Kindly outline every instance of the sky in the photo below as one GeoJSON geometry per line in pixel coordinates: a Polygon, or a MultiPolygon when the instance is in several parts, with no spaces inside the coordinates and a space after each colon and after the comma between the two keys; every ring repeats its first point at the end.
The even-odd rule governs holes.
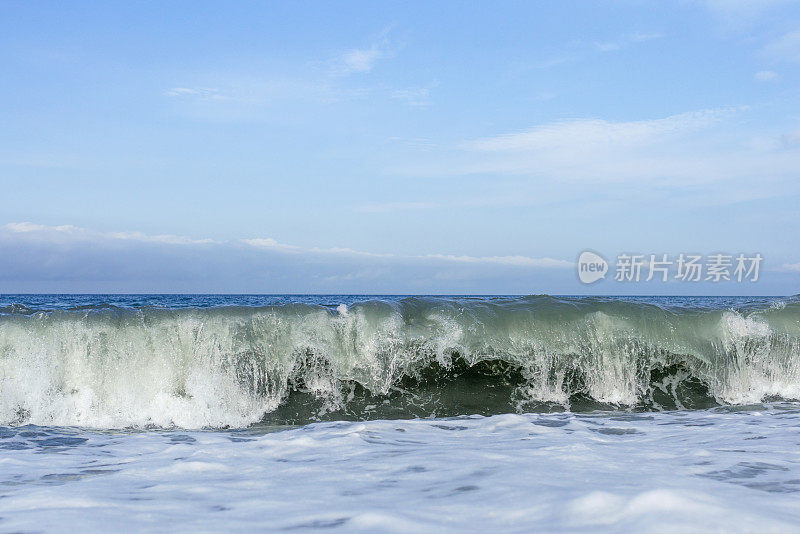
{"type": "Polygon", "coordinates": [[[597,2],[149,2],[121,3],[3,2],[0,13],[0,292],[424,293],[429,294],[798,294],[800,283],[800,2],[774,0],[640,1],[597,2]],[[669,281],[625,282],[612,280],[619,254],[666,255],[675,259],[682,253],[763,256],[758,282],[669,281]],[[579,282],[575,260],[587,249],[609,260],[610,275],[591,285],[579,282]]]}

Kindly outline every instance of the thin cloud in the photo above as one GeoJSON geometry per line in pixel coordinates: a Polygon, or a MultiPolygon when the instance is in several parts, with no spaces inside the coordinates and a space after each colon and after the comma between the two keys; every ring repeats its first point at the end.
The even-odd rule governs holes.
{"type": "Polygon", "coordinates": [[[489,264],[551,268],[569,267],[574,266],[573,262],[546,257],[542,258],[536,258],[524,256],[474,256],[445,254],[399,255],[387,253],[375,253],[340,247],[324,248],[314,247],[305,249],[279,243],[272,238],[266,239],[250,239],[241,241],[255,247],[287,252],[347,256],[353,256],[369,258],[392,259],[405,262],[419,260],[437,261],[449,263],[478,264],[489,264]]]}
{"type": "MultiPolygon", "coordinates": [[[[546,69],[562,65],[576,61],[580,58],[574,54],[564,54],[545,59],[534,63],[531,67],[539,69],[546,69]]],[[[520,70],[527,70],[525,67],[520,70]]]]}
{"type": "Polygon", "coordinates": [[[716,122],[731,110],[707,110],[680,114],[660,119],[620,122],[612,122],[600,119],[581,119],[560,121],[539,126],[524,132],[503,135],[471,141],[464,144],[465,149],[484,151],[525,151],[551,149],[566,146],[629,145],[646,144],[659,137],[704,127],[716,122]]]}
{"type": "Polygon", "coordinates": [[[602,52],[606,52],[615,51],[619,50],[621,47],[621,43],[611,42],[599,42],[595,43],[595,47],[602,52]]]}
{"type": "Polygon", "coordinates": [[[284,254],[332,257],[391,260],[398,263],[425,262],[519,266],[550,268],[573,266],[572,262],[547,257],[541,258],[522,256],[474,256],[443,254],[401,255],[363,251],[342,247],[323,248],[319,247],[303,247],[282,243],[272,238],[255,238],[226,241],[220,241],[207,238],[199,239],[169,234],[151,235],[140,232],[102,232],[70,225],[52,226],[37,224],[29,222],[12,222],[0,227],[0,237],[16,236],[25,240],[63,245],[71,243],[83,244],[87,243],[134,242],[167,246],[212,245],[228,247],[244,246],[254,249],[284,254]]]}
{"type": "Polygon", "coordinates": [[[599,42],[595,42],[594,45],[596,49],[602,52],[610,52],[617,51],[632,44],[641,43],[663,37],[663,35],[659,33],[647,33],[637,32],[623,37],[615,41],[599,42]]]}
{"type": "Polygon", "coordinates": [[[368,74],[382,61],[394,56],[399,47],[388,39],[388,30],[384,30],[370,46],[345,50],[333,57],[326,59],[313,59],[299,65],[290,72],[250,72],[232,73],[198,72],[192,77],[204,81],[202,85],[186,82],[164,90],[163,94],[174,102],[180,111],[207,119],[255,121],[274,116],[267,111],[275,107],[285,109],[289,106],[326,105],[344,101],[363,100],[377,95],[404,102],[410,106],[430,106],[429,93],[432,86],[427,87],[400,89],[372,86],[347,82],[347,77],[356,74],[368,74]]]}
{"type": "Polygon", "coordinates": [[[41,225],[28,222],[11,222],[3,226],[3,229],[10,232],[17,233],[30,233],[48,231],[69,234],[73,234],[77,232],[83,231],[83,229],[72,225],[50,226],[41,225]]]}
{"type": "Polygon", "coordinates": [[[329,64],[331,69],[334,74],[345,75],[360,73],[367,73],[373,70],[379,61],[393,55],[388,38],[388,30],[385,30],[380,37],[370,46],[366,48],[355,48],[347,50],[330,60],[329,64]]]}
{"type": "Polygon", "coordinates": [[[357,211],[365,213],[387,213],[401,211],[408,211],[430,209],[441,207],[442,204],[430,202],[389,202],[387,203],[376,203],[363,205],[358,207],[357,211]]]}
{"type": "Polygon", "coordinates": [[[521,67],[519,70],[525,71],[531,68],[542,69],[546,69],[578,61],[594,55],[598,52],[604,53],[615,52],[627,47],[648,41],[661,38],[663,34],[655,32],[637,32],[624,35],[612,40],[588,42],[577,41],[569,44],[569,50],[521,67]]]}
{"type": "Polygon", "coordinates": [[[335,60],[334,65],[335,70],[342,74],[359,73],[369,72],[373,69],[378,60],[384,57],[384,52],[375,46],[369,49],[353,49],[346,52],[341,56],[335,60]]]}
{"type": "Polygon", "coordinates": [[[284,252],[294,252],[292,253],[302,252],[301,248],[291,245],[281,243],[272,238],[255,238],[251,239],[243,239],[240,241],[252,247],[272,250],[284,252]]]}
{"type": "MultiPolygon", "coordinates": [[[[407,157],[392,170],[395,174],[412,177],[478,179],[482,177],[496,182],[504,177],[513,181],[514,196],[506,202],[514,204],[525,201],[533,204],[563,199],[579,194],[609,194],[610,190],[596,187],[627,186],[621,193],[641,196],[663,195],[666,190],[690,192],[694,201],[703,205],[712,202],[732,203],[744,199],[769,198],[798,191],[796,176],[800,173],[800,143],[795,142],[797,128],[790,125],[780,129],[752,131],[747,106],[683,113],[655,119],[620,121],[593,118],[556,121],[537,125],[527,130],[474,139],[428,154],[417,152],[414,158],[407,157]],[[725,186],[715,190],[712,196],[697,196],[697,192],[723,182],[725,186]],[[580,190],[564,184],[581,185],[580,190]],[[759,187],[754,190],[753,183],[757,178],[759,187]]],[[[386,212],[403,206],[380,205],[386,212]]],[[[443,202],[435,198],[425,198],[425,202],[443,202]]],[[[372,206],[371,211],[379,211],[379,206],[372,206]]]]}
{"type": "Polygon", "coordinates": [[[101,232],[71,225],[50,226],[26,222],[12,222],[2,226],[2,230],[11,234],[24,234],[40,240],[67,241],[107,241],[112,240],[175,245],[201,245],[221,243],[212,239],[194,239],[189,237],[167,234],[151,235],[140,232],[101,232]]]}
{"type": "Polygon", "coordinates": [[[416,256],[417,258],[426,259],[436,259],[450,262],[467,263],[484,263],[506,265],[553,268],[563,268],[575,266],[573,262],[545,257],[546,258],[534,258],[523,256],[461,256],[451,255],[434,254],[423,256],[416,256]]]}
{"type": "Polygon", "coordinates": [[[795,0],[706,0],[702,4],[717,22],[728,30],[739,31],[752,26],[761,20],[768,12],[781,6],[790,4],[795,0]]]}
{"type": "Polygon", "coordinates": [[[661,38],[664,36],[660,33],[646,33],[638,32],[633,34],[628,38],[632,42],[643,42],[661,38]]]}
{"type": "Polygon", "coordinates": [[[800,62],[800,30],[796,30],[785,34],[778,38],[766,44],[761,51],[763,56],[770,60],[784,62],[800,62]]]}
{"type": "Polygon", "coordinates": [[[412,89],[405,89],[395,90],[390,93],[390,97],[393,99],[403,101],[408,105],[418,107],[431,105],[431,102],[429,98],[430,92],[430,88],[416,88],[412,89]]]}
{"type": "Polygon", "coordinates": [[[754,78],[756,81],[763,82],[771,82],[779,80],[781,76],[777,72],[769,70],[764,70],[755,73],[754,78]]]}
{"type": "Polygon", "coordinates": [[[198,100],[225,100],[229,98],[221,94],[218,89],[210,88],[173,87],[165,92],[167,96],[178,98],[192,98],[198,100]]]}
{"type": "MultiPolygon", "coordinates": [[[[6,293],[28,292],[37,293],[62,292],[87,293],[264,293],[479,294],[527,294],[548,291],[557,294],[571,294],[583,290],[574,273],[574,262],[555,258],[517,255],[492,255],[476,256],[444,254],[397,255],[365,252],[346,248],[307,248],[289,245],[268,237],[245,241],[217,241],[164,234],[150,235],[137,232],[102,232],[70,225],[51,226],[22,222],[0,226],[0,290],[6,293]]],[[[800,264],[787,264],[785,273],[766,286],[773,293],[781,292],[800,270],[800,264]]]]}

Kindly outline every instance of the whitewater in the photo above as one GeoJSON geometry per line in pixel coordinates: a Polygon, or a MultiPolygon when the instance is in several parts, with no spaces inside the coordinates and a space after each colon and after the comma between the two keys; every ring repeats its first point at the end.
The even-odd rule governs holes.
{"type": "Polygon", "coordinates": [[[800,297],[495,297],[116,295],[0,295],[0,531],[126,530],[157,531],[284,530],[398,531],[694,531],[787,531],[800,523],[800,297]]]}

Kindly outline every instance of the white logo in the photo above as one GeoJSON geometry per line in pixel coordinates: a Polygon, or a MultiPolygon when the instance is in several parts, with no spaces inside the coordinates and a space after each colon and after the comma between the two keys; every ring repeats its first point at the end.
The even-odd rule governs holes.
{"type": "Polygon", "coordinates": [[[585,284],[591,284],[605,277],[608,270],[608,264],[606,260],[594,252],[588,251],[583,251],[578,258],[578,276],[581,282],[585,284]]]}

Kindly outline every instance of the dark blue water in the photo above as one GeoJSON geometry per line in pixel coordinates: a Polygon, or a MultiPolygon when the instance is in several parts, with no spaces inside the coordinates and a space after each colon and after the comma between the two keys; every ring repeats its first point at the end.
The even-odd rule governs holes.
{"type": "MultiPolygon", "coordinates": [[[[525,297],[521,295],[478,295],[474,296],[456,295],[356,295],[352,294],[334,295],[290,294],[2,294],[0,298],[0,313],[19,312],[26,308],[30,311],[64,310],[110,306],[122,308],[142,308],[149,307],[173,309],[226,307],[233,306],[256,307],[302,303],[334,308],[342,304],[349,306],[360,302],[373,301],[398,302],[411,297],[455,302],[496,301],[506,301],[525,297]]],[[[785,302],[796,297],[737,296],[727,297],[685,296],[617,296],[587,297],[575,295],[563,295],[556,298],[573,301],[592,302],[602,302],[615,301],[652,304],[657,306],[717,309],[740,309],[754,307],[767,307],[776,302],[785,302]]]]}

